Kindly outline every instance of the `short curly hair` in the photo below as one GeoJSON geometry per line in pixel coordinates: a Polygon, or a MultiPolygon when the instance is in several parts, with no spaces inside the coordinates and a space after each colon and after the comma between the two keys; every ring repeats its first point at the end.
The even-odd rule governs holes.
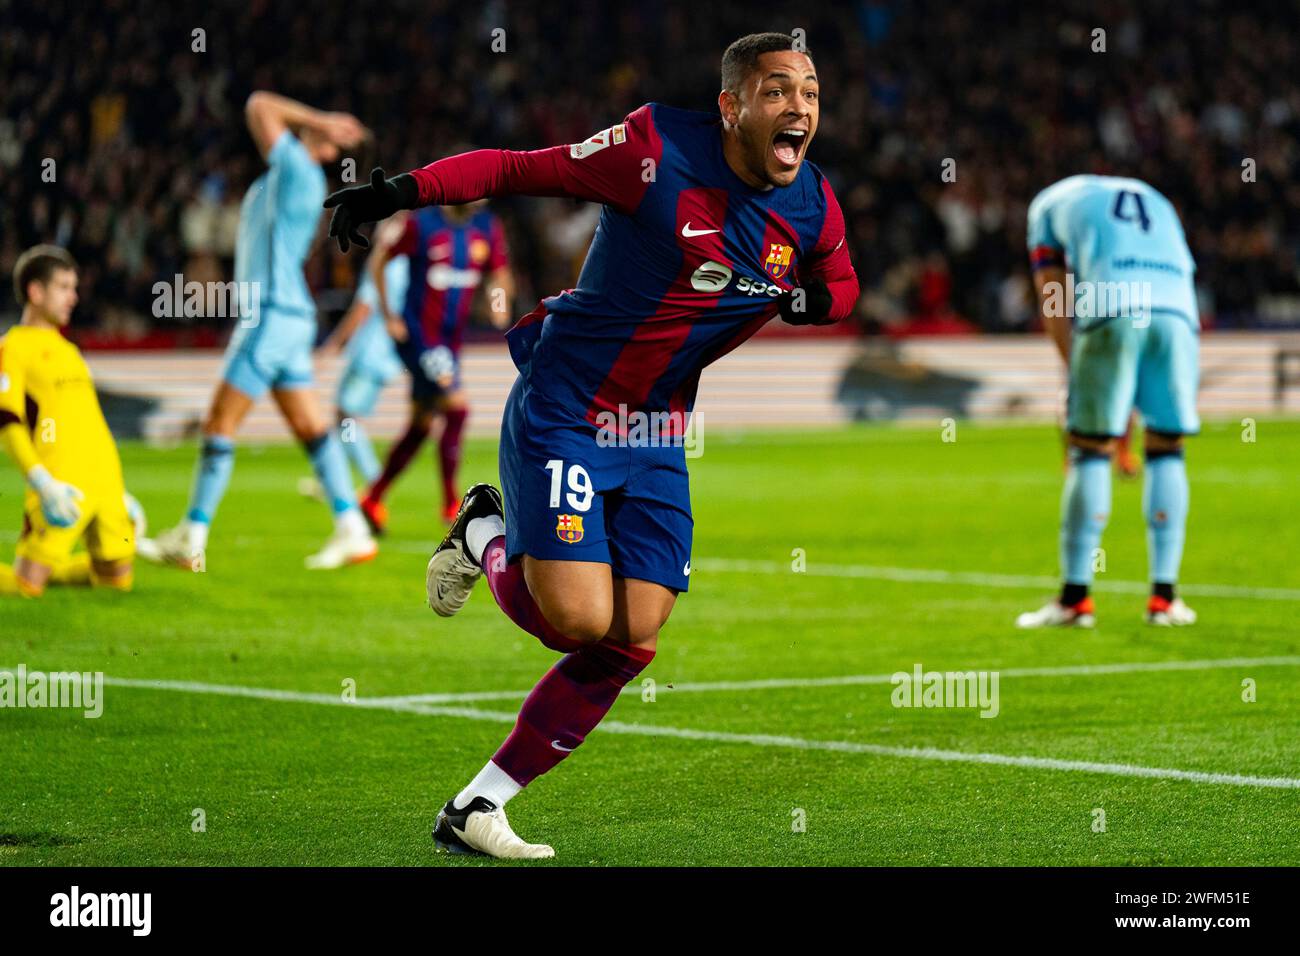
{"type": "Polygon", "coordinates": [[[744,36],[731,43],[724,52],[721,63],[721,79],[723,89],[738,94],[741,85],[750,72],[757,68],[759,57],[765,53],[797,49],[811,58],[811,51],[797,46],[794,36],[777,32],[764,32],[744,36]]]}

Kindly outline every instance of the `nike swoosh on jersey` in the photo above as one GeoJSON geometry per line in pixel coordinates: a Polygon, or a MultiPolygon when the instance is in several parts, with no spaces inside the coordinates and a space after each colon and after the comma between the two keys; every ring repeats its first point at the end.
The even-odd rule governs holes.
{"type": "Polygon", "coordinates": [[[562,746],[557,740],[551,740],[551,746],[555,749],[564,752],[571,752],[576,748],[570,748],[562,746]]]}
{"type": "Polygon", "coordinates": [[[692,229],[689,220],[683,227],[681,235],[687,238],[700,236],[717,233],[719,229],[692,229]]]}

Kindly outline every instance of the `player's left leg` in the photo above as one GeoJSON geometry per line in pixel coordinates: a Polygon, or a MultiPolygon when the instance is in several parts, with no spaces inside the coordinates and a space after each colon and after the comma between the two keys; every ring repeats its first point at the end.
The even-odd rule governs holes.
{"type": "Polygon", "coordinates": [[[1143,493],[1143,507],[1148,529],[1148,547],[1151,588],[1145,616],[1147,623],[1159,626],[1176,626],[1194,624],[1197,616],[1175,593],[1183,554],[1190,495],[1184,456],[1184,435],[1198,433],[1200,424],[1196,408],[1199,357],[1197,333],[1190,322],[1180,316],[1156,314],[1153,319],[1139,368],[1137,402],[1147,424],[1145,440],[1146,468],[1143,493]]]}
{"type": "Polygon", "coordinates": [[[309,569],[332,569],[370,560],[377,554],[377,548],[358,506],[345,456],[337,435],[326,424],[312,388],[286,385],[272,388],[272,396],[286,422],[303,447],[323,488],[334,518],[335,531],[322,550],[305,560],[309,569]]]}
{"type": "Polygon", "coordinates": [[[1137,377],[1137,361],[1145,330],[1126,318],[1116,318],[1088,331],[1076,332],[1071,357],[1067,420],[1069,432],[1069,465],[1061,499],[1060,548],[1062,588],[1057,599],[1036,610],[1019,615],[1015,624],[1023,629],[1053,626],[1094,627],[1095,609],[1090,593],[1100,552],[1100,541],[1111,511],[1111,459],[1129,423],[1137,377]]]}
{"type": "Polygon", "coordinates": [[[526,698],[512,732],[481,771],[439,814],[433,835],[438,847],[456,852],[473,850],[505,858],[537,858],[553,856],[553,848],[543,844],[526,844],[512,832],[501,808],[534,780],[555,767],[582,744],[590,732],[600,723],[623,691],[654,659],[660,629],[666,623],[676,599],[676,592],[655,582],[617,577],[613,579],[613,613],[611,627],[603,640],[582,646],[564,656],[547,672],[526,698]]]}

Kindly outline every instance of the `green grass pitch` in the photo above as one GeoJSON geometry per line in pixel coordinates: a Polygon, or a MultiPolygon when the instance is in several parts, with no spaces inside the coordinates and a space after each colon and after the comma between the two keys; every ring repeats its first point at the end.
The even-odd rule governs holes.
{"type": "MultiPolygon", "coordinates": [[[[691,592],[680,599],[651,668],[653,701],[637,685],[579,751],[510,804],[511,822],[524,838],[553,843],[558,865],[1048,864],[1296,864],[1300,858],[1300,570],[1296,566],[1300,423],[1262,420],[1252,443],[1237,424],[1212,425],[1190,445],[1192,508],[1183,581],[1202,622],[1190,629],[1153,630],[1141,622],[1146,561],[1140,482],[1117,482],[1094,632],[1016,632],[1013,617],[1048,598],[1055,572],[1061,446],[1052,429],[961,424],[952,443],[935,428],[865,427],[709,436],[703,456],[691,464],[696,531],[691,592]],[[1000,672],[1000,714],[985,720],[972,709],[895,709],[887,674],[924,668],[1000,672]],[[1114,666],[1174,661],[1201,662],[1180,670],[1114,666]]],[[[421,457],[392,496],[393,526],[375,563],[336,573],[307,573],[301,561],[329,532],[323,508],[295,494],[306,461],[294,446],[242,447],[202,575],[143,566],[133,594],[55,590],[38,602],[0,598],[0,669],[103,671],[109,680],[99,720],[64,709],[0,709],[0,862],[11,865],[484,865],[435,854],[428,835],[437,809],[494,752],[519,702],[555,656],[505,620],[482,585],[459,617],[442,621],[424,607],[423,569],[439,527],[430,456],[421,457]],[[368,706],[380,697],[475,694],[417,701],[368,706]],[[359,704],[342,701],[345,682],[354,681],[359,704]]],[[[194,460],[193,447],[161,450],[125,446],[126,479],[157,529],[180,517],[194,460]]],[[[11,561],[22,499],[13,468],[0,469],[0,554],[11,561]]],[[[496,478],[494,441],[468,446],[464,479],[496,478]]]]}

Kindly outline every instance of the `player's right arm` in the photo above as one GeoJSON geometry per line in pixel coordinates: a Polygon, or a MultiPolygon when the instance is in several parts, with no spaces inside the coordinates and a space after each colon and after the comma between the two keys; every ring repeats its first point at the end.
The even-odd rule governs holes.
{"type": "Polygon", "coordinates": [[[398,210],[433,205],[457,205],[488,198],[512,195],[568,197],[601,203],[628,215],[635,211],[655,177],[655,170],[662,157],[662,144],[648,104],[628,115],[623,123],[599,133],[582,143],[532,151],[478,150],[443,159],[424,167],[387,179],[382,169],[374,169],[369,184],[340,190],[327,197],[324,207],[335,209],[328,235],[337,238],[344,252],[353,241],[364,248],[369,246],[357,227],[384,218],[398,210]]]}
{"type": "Polygon", "coordinates": [[[79,500],[83,497],[82,492],[74,486],[55,479],[40,461],[30,436],[29,424],[26,420],[26,382],[25,365],[28,360],[20,343],[9,337],[0,348],[0,446],[13,461],[40,499],[43,513],[49,523],[57,527],[70,527],[80,518],[79,500]]]}

